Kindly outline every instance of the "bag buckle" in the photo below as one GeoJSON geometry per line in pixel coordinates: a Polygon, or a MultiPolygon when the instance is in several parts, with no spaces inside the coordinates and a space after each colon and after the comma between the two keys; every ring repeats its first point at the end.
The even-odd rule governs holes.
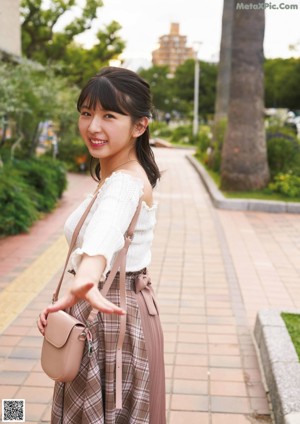
{"type": "Polygon", "coordinates": [[[88,348],[88,357],[90,357],[92,356],[93,348],[93,340],[91,332],[89,329],[89,328],[86,327],[79,336],[79,339],[82,340],[86,340],[88,344],[87,346],[88,348]]]}

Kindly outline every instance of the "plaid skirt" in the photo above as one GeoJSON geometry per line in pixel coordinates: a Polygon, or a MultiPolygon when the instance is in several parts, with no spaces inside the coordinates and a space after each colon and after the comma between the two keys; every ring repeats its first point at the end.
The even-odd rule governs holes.
{"type": "MultiPolygon", "coordinates": [[[[58,424],[165,424],[165,380],[163,350],[163,336],[157,307],[151,286],[151,281],[144,270],[139,272],[126,273],[126,300],[127,304],[126,329],[122,355],[122,385],[123,409],[115,409],[115,384],[116,352],[119,330],[119,316],[99,313],[90,328],[93,336],[93,352],[91,357],[88,356],[86,343],[79,373],[71,383],[55,383],[52,408],[51,423],[58,424]],[[142,279],[148,279],[144,287],[138,287],[137,281],[142,279]]],[[[91,310],[90,305],[84,300],[71,307],[69,313],[78,319],[85,322],[91,310]]],[[[106,298],[119,306],[119,272],[115,278],[106,298]]],[[[100,283],[100,290],[105,283],[100,283]]]]}

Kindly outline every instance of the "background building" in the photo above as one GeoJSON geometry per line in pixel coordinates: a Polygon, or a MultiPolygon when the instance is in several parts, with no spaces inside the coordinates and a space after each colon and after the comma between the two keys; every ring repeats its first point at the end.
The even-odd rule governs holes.
{"type": "Polygon", "coordinates": [[[21,27],[20,25],[19,0],[0,0],[0,58],[6,55],[16,57],[21,57],[21,27]]]}
{"type": "Polygon", "coordinates": [[[179,34],[179,23],[171,23],[170,32],[169,34],[161,36],[159,39],[159,48],[152,52],[152,61],[153,65],[158,65],[160,66],[165,65],[169,66],[171,73],[174,73],[177,67],[183,63],[188,59],[194,58],[195,54],[193,48],[186,46],[187,37],[179,34]]]}

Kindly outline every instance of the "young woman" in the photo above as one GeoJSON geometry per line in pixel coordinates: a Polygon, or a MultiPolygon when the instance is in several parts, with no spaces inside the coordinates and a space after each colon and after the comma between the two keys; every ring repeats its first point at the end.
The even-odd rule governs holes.
{"type": "MultiPolygon", "coordinates": [[[[97,198],[82,227],[70,259],[75,276],[67,293],[41,313],[38,322],[39,331],[44,334],[48,313],[66,309],[80,321],[86,320],[92,308],[99,311],[92,325],[93,340],[93,351],[90,357],[85,349],[80,370],[75,380],[69,383],[55,383],[51,423],[58,424],[147,424],[165,424],[165,384],[163,354],[163,337],[158,313],[147,269],[151,259],[151,246],[155,222],[156,206],[153,202],[152,190],[160,176],[149,142],[149,120],[151,116],[151,97],[148,84],[135,73],[126,69],[114,67],[106,67],[88,82],[79,96],[78,103],[80,133],[95,163],[93,175],[99,181],[97,198]],[[136,225],[132,242],[127,253],[126,268],[126,308],[120,305],[119,273],[118,272],[106,297],[101,294],[117,253],[124,246],[124,235],[134,215],[141,197],[142,205],[136,225]],[[126,320],[126,329],[122,352],[121,405],[116,404],[116,355],[121,319],[126,320]]],[[[73,232],[90,199],[86,199],[69,217],[64,227],[69,244],[73,232]]]]}

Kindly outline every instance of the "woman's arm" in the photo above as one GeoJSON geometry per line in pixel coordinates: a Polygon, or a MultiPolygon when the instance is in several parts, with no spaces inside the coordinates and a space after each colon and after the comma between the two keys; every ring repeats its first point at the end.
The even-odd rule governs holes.
{"type": "Polygon", "coordinates": [[[119,171],[111,176],[108,180],[102,192],[95,210],[85,230],[82,245],[72,253],[70,260],[76,262],[76,275],[67,293],[63,296],[53,305],[51,305],[42,312],[38,321],[38,327],[41,333],[44,334],[44,328],[47,323],[47,315],[52,312],[65,309],[71,307],[81,299],[88,301],[93,308],[105,313],[126,314],[123,310],[104,298],[99,291],[97,286],[103,273],[105,274],[107,265],[106,261],[110,262],[114,254],[122,248],[124,244],[124,235],[130,223],[138,205],[139,199],[143,193],[144,184],[142,180],[127,173],[119,171]]]}
{"type": "Polygon", "coordinates": [[[125,314],[126,312],[103,297],[98,288],[98,283],[106,265],[106,260],[103,255],[91,256],[84,254],[73,281],[67,293],[56,302],[45,309],[40,315],[37,323],[39,331],[44,335],[44,329],[47,324],[47,317],[49,313],[68,308],[76,304],[79,300],[83,299],[89,302],[93,308],[105,313],[111,314],[113,313],[121,315],[125,314]]]}

